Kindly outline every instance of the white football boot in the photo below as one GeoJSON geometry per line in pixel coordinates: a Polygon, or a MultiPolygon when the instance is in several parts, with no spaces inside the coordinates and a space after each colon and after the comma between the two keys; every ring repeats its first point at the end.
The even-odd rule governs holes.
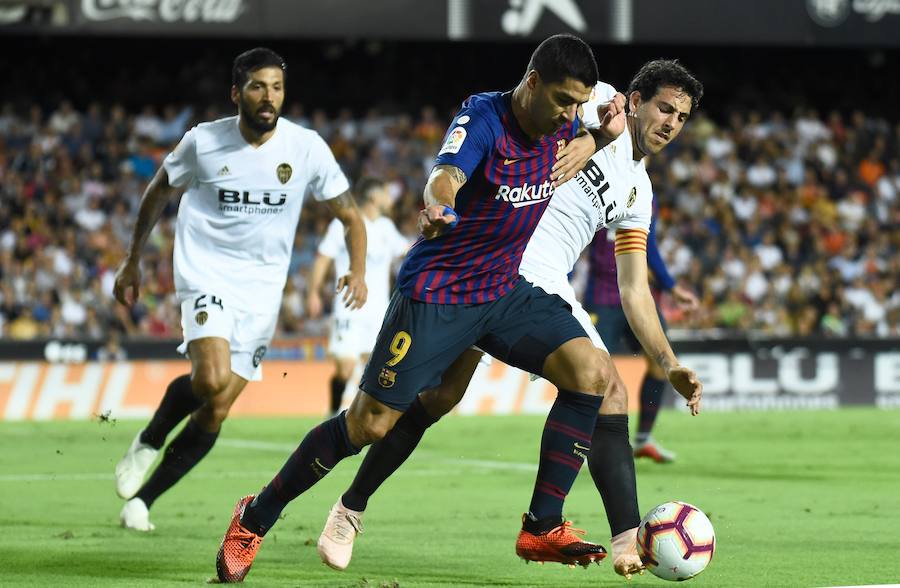
{"type": "Polygon", "coordinates": [[[613,562],[613,566],[616,573],[630,580],[633,573],[643,574],[644,566],[637,552],[637,535],[638,527],[627,530],[611,538],[611,543],[613,562]]]}
{"type": "Polygon", "coordinates": [[[150,522],[148,508],[140,498],[134,498],[126,502],[120,514],[120,520],[121,526],[125,528],[143,532],[153,531],[156,527],[150,522]]]}
{"type": "Polygon", "coordinates": [[[140,488],[148,471],[156,459],[160,451],[140,441],[141,432],[138,432],[125,454],[115,467],[116,486],[116,492],[122,498],[127,500],[132,498],[140,488]]]}
{"type": "Polygon", "coordinates": [[[336,570],[344,570],[349,565],[352,555],[353,543],[357,535],[363,532],[362,521],[363,512],[352,510],[344,507],[340,498],[330,511],[324,528],[318,540],[317,549],[323,563],[336,570]]]}

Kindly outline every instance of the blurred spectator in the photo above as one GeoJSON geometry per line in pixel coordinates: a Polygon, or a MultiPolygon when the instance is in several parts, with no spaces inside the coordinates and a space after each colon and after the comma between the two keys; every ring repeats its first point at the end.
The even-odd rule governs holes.
{"type": "MultiPolygon", "coordinates": [[[[698,292],[703,306],[690,316],[663,304],[671,324],[692,331],[711,329],[753,330],[771,336],[900,336],[900,124],[866,117],[864,112],[820,114],[804,107],[788,118],[776,111],[731,112],[728,121],[716,121],[699,110],[671,152],[661,153],[650,162],[658,206],[660,247],[675,277],[698,292]]],[[[83,112],[65,99],[47,113],[35,104],[22,109],[7,103],[0,106],[0,328],[3,337],[23,338],[72,336],[108,339],[110,359],[119,356],[118,337],[178,337],[181,328],[172,275],[173,220],[178,202],[168,205],[147,244],[141,300],[131,310],[111,302],[112,277],[128,243],[141,194],[165,155],[195,121],[224,115],[217,104],[197,109],[173,103],[130,111],[118,104],[89,103],[83,112]]],[[[332,115],[322,109],[307,111],[296,102],[283,115],[317,130],[330,145],[352,182],[363,172],[385,178],[396,201],[395,220],[408,237],[414,237],[423,186],[450,118],[431,106],[419,106],[417,116],[373,107],[361,114],[342,107],[332,115]]],[[[327,207],[308,201],[295,241],[277,333],[289,337],[321,332],[322,324],[305,320],[303,305],[308,271],[328,218],[327,207]]]]}

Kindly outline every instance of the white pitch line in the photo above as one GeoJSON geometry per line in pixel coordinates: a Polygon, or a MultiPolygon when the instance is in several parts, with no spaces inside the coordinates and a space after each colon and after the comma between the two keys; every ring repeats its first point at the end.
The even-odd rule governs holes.
{"type": "MultiPolygon", "coordinates": [[[[436,462],[484,469],[537,472],[537,465],[532,463],[458,458],[445,458],[437,457],[431,452],[418,450],[415,454],[429,457],[436,462]]],[[[286,454],[296,449],[296,445],[276,443],[245,439],[222,439],[217,444],[244,449],[251,449],[263,451],[275,451],[286,454]]]]}
{"type": "MultiPolygon", "coordinates": [[[[475,469],[502,471],[512,471],[533,473],[537,471],[537,465],[529,463],[459,458],[436,458],[432,452],[418,450],[417,455],[431,458],[435,463],[448,464],[475,469]]],[[[113,473],[32,473],[30,474],[0,474],[0,482],[88,481],[107,481],[115,479],[113,473]]],[[[284,443],[275,443],[246,439],[220,439],[217,445],[243,449],[280,453],[286,456],[295,449],[295,445],[284,443]]],[[[212,480],[263,476],[272,475],[272,471],[237,471],[233,472],[198,472],[190,474],[192,478],[212,480]]],[[[404,475],[445,475],[451,473],[443,470],[418,471],[413,470],[404,472],[404,475]]]]}
{"type": "MultiPolygon", "coordinates": [[[[0,474],[0,482],[34,482],[57,481],[113,481],[115,476],[111,473],[35,473],[33,474],[0,474]]],[[[271,471],[238,471],[234,472],[199,472],[190,474],[192,478],[214,480],[250,477],[271,476],[271,471]]]]}

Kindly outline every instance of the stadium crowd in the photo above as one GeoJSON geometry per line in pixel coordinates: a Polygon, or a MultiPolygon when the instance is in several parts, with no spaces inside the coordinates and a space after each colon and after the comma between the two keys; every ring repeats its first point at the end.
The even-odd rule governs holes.
{"type": "MultiPolygon", "coordinates": [[[[659,208],[658,238],[672,275],[701,296],[701,309],[688,316],[663,297],[663,307],[670,324],[691,333],[736,330],[772,336],[900,336],[900,122],[870,118],[858,110],[850,114],[799,109],[788,116],[776,111],[741,111],[722,121],[712,120],[699,110],[670,149],[653,159],[649,166],[659,208]]],[[[165,155],[193,123],[233,114],[213,107],[202,110],[170,105],[160,110],[148,106],[136,112],[95,102],[80,110],[65,100],[49,112],[35,106],[24,112],[7,103],[0,108],[0,334],[3,338],[74,337],[105,339],[111,331],[130,337],[179,337],[180,330],[171,261],[177,201],[170,204],[152,236],[143,263],[144,285],[139,303],[130,311],[116,304],[111,295],[114,272],[125,250],[143,189],[165,155]]],[[[321,109],[307,112],[295,102],[282,115],[322,134],[351,181],[367,175],[386,179],[396,200],[395,218],[402,231],[413,239],[423,184],[451,114],[426,106],[416,113],[384,114],[373,108],[360,117],[346,108],[331,116],[321,109]]],[[[279,326],[279,336],[320,334],[324,323],[304,320],[306,278],[328,221],[327,208],[308,201],[298,231],[279,326]]]]}

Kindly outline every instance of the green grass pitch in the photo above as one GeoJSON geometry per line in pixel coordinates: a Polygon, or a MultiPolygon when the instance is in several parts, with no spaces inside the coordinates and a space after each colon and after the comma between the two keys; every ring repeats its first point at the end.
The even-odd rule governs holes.
{"type": "MultiPolygon", "coordinates": [[[[694,503],[709,514],[717,532],[718,548],[710,567],[689,584],[698,587],[806,587],[900,582],[900,412],[847,409],[834,412],[707,413],[695,418],[668,410],[661,413],[657,436],[680,455],[676,463],[665,466],[638,462],[638,482],[642,512],[672,498],[694,503]]],[[[215,575],[214,557],[236,499],[266,484],[314,421],[310,419],[235,419],[227,422],[218,445],[204,462],[156,503],[150,514],[158,530],[147,535],[118,528],[120,501],[114,494],[112,469],[141,423],[136,421],[100,422],[0,423],[0,584],[12,586],[202,586],[215,575]]],[[[246,583],[250,586],[443,587],[484,586],[620,586],[626,584],[607,563],[584,570],[555,565],[524,565],[513,553],[521,513],[528,508],[543,417],[449,417],[428,432],[416,454],[371,501],[349,570],[335,573],[320,563],[314,546],[328,510],[354,473],[360,458],[348,459],[318,485],[289,506],[284,519],[269,533],[246,583]]],[[[593,539],[608,546],[609,531],[599,498],[585,467],[568,498],[566,514],[593,539]]],[[[629,582],[634,587],[669,586],[648,573],[629,582]]]]}

